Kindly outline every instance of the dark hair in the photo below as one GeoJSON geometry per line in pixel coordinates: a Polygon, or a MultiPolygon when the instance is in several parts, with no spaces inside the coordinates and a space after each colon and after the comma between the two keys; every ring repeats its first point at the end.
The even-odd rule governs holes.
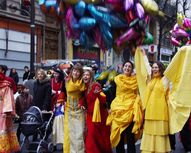
{"type": "Polygon", "coordinates": [[[127,60],[129,61],[124,61],[122,67],[123,65],[123,68],[126,63],[130,63],[132,67],[132,71],[134,69],[134,65],[131,61],[127,60]]]}
{"type": "Polygon", "coordinates": [[[159,61],[155,61],[153,64],[157,63],[156,64],[158,65],[159,69],[160,76],[163,77],[163,74],[165,70],[165,67],[163,63],[159,61]]]}
{"type": "Polygon", "coordinates": [[[63,71],[59,68],[58,67],[54,67],[53,70],[54,71],[58,73],[59,73],[59,75],[58,80],[61,81],[64,79],[64,75],[63,71]]]}
{"type": "Polygon", "coordinates": [[[0,65],[0,67],[4,72],[5,75],[6,73],[6,72],[8,69],[9,68],[5,65],[0,65]]]}
{"type": "Polygon", "coordinates": [[[28,66],[24,66],[24,70],[25,68],[29,69],[29,67],[28,66]]]}

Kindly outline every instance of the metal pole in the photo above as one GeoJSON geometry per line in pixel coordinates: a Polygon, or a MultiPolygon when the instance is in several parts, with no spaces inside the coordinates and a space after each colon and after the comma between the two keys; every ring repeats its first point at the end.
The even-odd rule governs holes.
{"type": "Polygon", "coordinates": [[[61,48],[62,54],[61,55],[62,59],[65,59],[65,37],[64,28],[63,21],[62,19],[60,24],[61,36],[61,48]]]}
{"type": "Polygon", "coordinates": [[[34,64],[35,50],[35,38],[34,40],[35,36],[35,0],[31,0],[30,3],[31,1],[31,6],[30,19],[31,35],[30,50],[31,51],[30,54],[30,69],[32,73],[34,70],[34,64]]]}

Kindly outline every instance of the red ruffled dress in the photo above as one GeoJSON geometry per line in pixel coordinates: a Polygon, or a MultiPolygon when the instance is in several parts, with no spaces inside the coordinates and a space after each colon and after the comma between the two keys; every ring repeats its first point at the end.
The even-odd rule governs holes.
{"type": "Polygon", "coordinates": [[[112,153],[112,151],[110,141],[110,127],[108,126],[106,126],[106,121],[108,113],[106,107],[106,97],[99,94],[100,95],[95,94],[94,91],[97,88],[101,88],[100,84],[99,84],[95,82],[90,85],[89,86],[85,92],[86,97],[87,109],[86,125],[87,127],[86,137],[85,141],[86,153],[112,153]],[[101,122],[92,122],[93,113],[94,109],[94,105],[97,97],[98,99],[99,97],[100,105],[100,110],[101,118],[101,122]]]}

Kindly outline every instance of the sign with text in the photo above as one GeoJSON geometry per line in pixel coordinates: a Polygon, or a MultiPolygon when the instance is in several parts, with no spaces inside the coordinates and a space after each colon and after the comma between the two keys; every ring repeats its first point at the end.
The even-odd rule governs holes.
{"type": "Polygon", "coordinates": [[[73,45],[73,59],[85,59],[90,60],[94,61],[93,60],[99,65],[100,65],[100,49],[96,47],[93,47],[89,49],[85,49],[83,46],[79,45],[73,45]]]}

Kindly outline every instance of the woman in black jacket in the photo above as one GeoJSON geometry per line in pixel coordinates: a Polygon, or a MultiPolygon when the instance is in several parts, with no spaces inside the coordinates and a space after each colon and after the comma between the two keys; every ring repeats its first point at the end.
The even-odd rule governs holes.
{"type": "Polygon", "coordinates": [[[11,77],[15,82],[15,84],[18,84],[19,80],[19,78],[18,73],[17,73],[15,68],[12,68],[10,71],[9,77],[11,77]]]}
{"type": "Polygon", "coordinates": [[[38,107],[43,111],[48,111],[50,110],[51,98],[51,86],[49,78],[46,76],[46,72],[42,69],[38,69],[40,70],[37,70],[37,75],[36,75],[37,77],[35,83],[34,81],[33,95],[34,93],[33,98],[33,104],[38,107]]]}

